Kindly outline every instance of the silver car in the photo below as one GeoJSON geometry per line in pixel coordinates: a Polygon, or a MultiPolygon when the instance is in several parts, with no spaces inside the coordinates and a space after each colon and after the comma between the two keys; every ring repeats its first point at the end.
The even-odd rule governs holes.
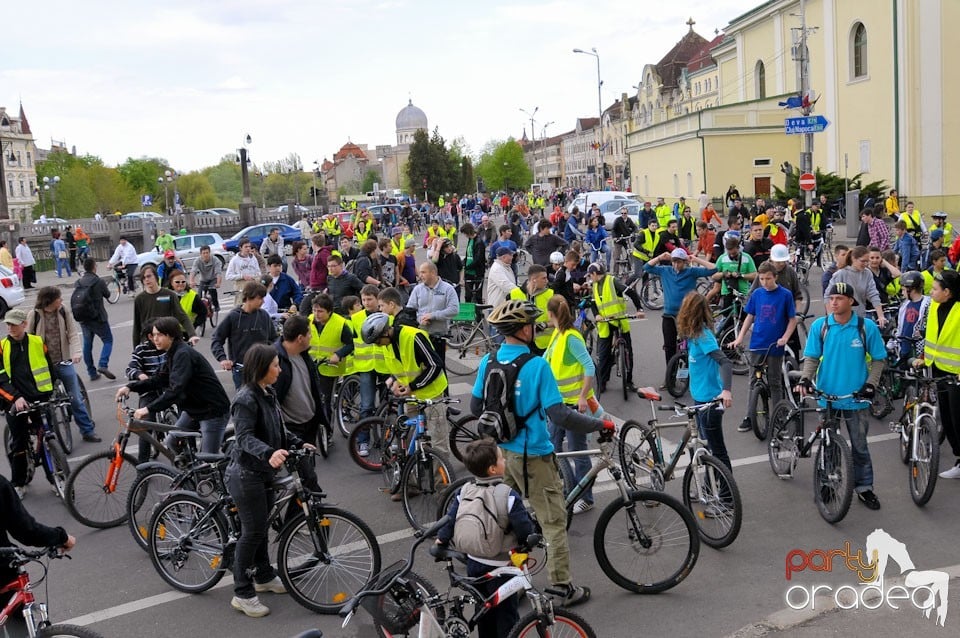
{"type": "MultiPolygon", "coordinates": [[[[223,238],[217,233],[200,233],[191,235],[174,235],[174,248],[177,258],[188,272],[200,255],[200,249],[204,246],[210,246],[213,257],[218,259],[224,268],[233,254],[224,250],[222,246],[224,242],[223,238]]],[[[138,270],[145,264],[149,263],[158,264],[163,260],[163,254],[156,249],[138,254],[138,270]]]]}
{"type": "Polygon", "coordinates": [[[4,316],[9,309],[19,305],[25,300],[25,294],[19,279],[12,270],[0,265],[0,317],[4,316]]]}

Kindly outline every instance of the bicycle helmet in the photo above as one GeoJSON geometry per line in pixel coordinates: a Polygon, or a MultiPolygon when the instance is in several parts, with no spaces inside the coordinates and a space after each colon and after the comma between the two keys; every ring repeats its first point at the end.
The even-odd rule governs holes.
{"type": "Polygon", "coordinates": [[[947,218],[947,214],[945,212],[941,211],[937,211],[932,214],[932,218],[939,219],[945,219],[947,218]]]}
{"type": "Polygon", "coordinates": [[[591,274],[602,275],[606,274],[606,269],[603,263],[597,262],[593,262],[588,266],[587,270],[587,274],[591,274]]]}
{"type": "Polygon", "coordinates": [[[558,265],[562,264],[564,260],[564,254],[558,251],[554,251],[556,252],[551,253],[549,257],[550,263],[558,265]]]}
{"type": "Polygon", "coordinates": [[[924,280],[922,274],[917,271],[908,271],[910,272],[903,273],[900,278],[900,282],[901,288],[909,290],[923,290],[924,284],[924,280]]]}
{"type": "MultiPolygon", "coordinates": [[[[542,312],[533,302],[512,299],[508,299],[493,309],[488,318],[488,322],[498,330],[503,336],[511,336],[527,325],[533,324],[542,312]]],[[[364,325],[371,319],[367,318],[364,325]]]]}
{"type": "Polygon", "coordinates": [[[385,313],[381,312],[376,312],[368,316],[364,321],[361,327],[361,337],[365,344],[373,344],[379,339],[384,337],[390,326],[389,316],[385,313]]]}

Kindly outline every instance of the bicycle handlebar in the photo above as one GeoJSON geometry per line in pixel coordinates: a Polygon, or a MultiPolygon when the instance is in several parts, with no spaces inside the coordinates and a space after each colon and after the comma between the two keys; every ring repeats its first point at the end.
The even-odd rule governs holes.
{"type": "Polygon", "coordinates": [[[435,405],[461,403],[460,399],[448,397],[443,397],[435,399],[420,399],[410,396],[390,396],[388,398],[390,402],[403,404],[404,403],[414,404],[427,407],[435,405]]]}
{"type": "Polygon", "coordinates": [[[37,550],[28,550],[22,547],[16,546],[0,547],[0,559],[9,559],[8,565],[14,567],[19,566],[31,561],[40,559],[44,557],[53,558],[64,558],[71,559],[71,557],[65,553],[60,546],[50,546],[37,550]]]}

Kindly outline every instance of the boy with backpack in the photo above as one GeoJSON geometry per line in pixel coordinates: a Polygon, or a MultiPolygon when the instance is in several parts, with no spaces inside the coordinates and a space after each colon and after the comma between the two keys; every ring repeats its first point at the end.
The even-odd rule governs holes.
{"type": "MultiPolygon", "coordinates": [[[[523,545],[523,540],[536,531],[533,521],[523,504],[521,495],[503,482],[505,467],[504,454],[492,439],[484,438],[468,444],[464,450],[464,464],[477,479],[476,483],[465,484],[447,512],[450,520],[438,533],[436,544],[446,546],[452,541],[454,548],[468,554],[467,573],[470,577],[482,576],[495,568],[510,565],[509,550],[523,545]]],[[[477,629],[480,638],[499,638],[508,634],[519,619],[519,592],[505,600],[478,621],[477,629]]],[[[506,580],[502,577],[480,583],[477,588],[486,596],[493,594],[506,580]]]]}

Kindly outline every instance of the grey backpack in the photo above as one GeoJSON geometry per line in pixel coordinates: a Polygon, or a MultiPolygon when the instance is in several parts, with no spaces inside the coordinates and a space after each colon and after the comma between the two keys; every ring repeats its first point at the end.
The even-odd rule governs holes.
{"type": "Polygon", "coordinates": [[[482,485],[474,483],[465,484],[461,489],[459,498],[460,502],[454,528],[453,544],[458,550],[480,558],[495,558],[518,544],[515,535],[505,532],[509,525],[509,511],[508,506],[511,489],[507,484],[501,482],[494,485],[482,485]]]}

